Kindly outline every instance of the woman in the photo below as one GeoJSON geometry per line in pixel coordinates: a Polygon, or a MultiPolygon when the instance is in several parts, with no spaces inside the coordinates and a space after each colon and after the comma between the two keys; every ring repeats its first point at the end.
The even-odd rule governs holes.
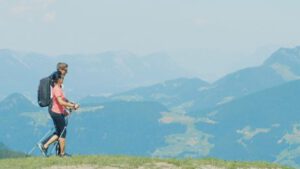
{"type": "Polygon", "coordinates": [[[65,153],[65,147],[66,129],[66,125],[65,116],[69,115],[69,113],[65,110],[68,109],[73,109],[75,110],[79,108],[79,105],[74,103],[68,102],[64,95],[62,88],[62,86],[64,78],[62,72],[58,71],[53,74],[53,80],[54,84],[52,88],[52,104],[50,107],[50,115],[53,120],[54,124],[56,130],[52,137],[44,144],[39,144],[39,147],[44,155],[47,156],[47,151],[49,146],[54,142],[58,140],[59,141],[60,149],[59,153],[60,152],[59,156],[63,157],[65,156],[69,156],[69,155],[65,153]]]}
{"type": "MultiPolygon", "coordinates": [[[[63,77],[65,78],[68,72],[68,64],[63,62],[59,62],[58,64],[57,62],[56,68],[57,70],[50,75],[50,77],[53,81],[53,75],[58,71],[60,71],[63,77]]],[[[41,144],[45,144],[51,139],[53,135],[51,135],[49,136],[42,141],[41,144]]],[[[52,111],[51,110],[51,106],[48,106],[49,109],[48,110],[49,115],[52,116],[50,115],[52,111]]]]}

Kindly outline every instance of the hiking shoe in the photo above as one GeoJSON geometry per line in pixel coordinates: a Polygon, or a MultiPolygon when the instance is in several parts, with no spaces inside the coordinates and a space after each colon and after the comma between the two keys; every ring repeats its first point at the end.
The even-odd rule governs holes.
{"type": "Polygon", "coordinates": [[[66,153],[62,154],[61,154],[58,156],[63,158],[66,157],[72,157],[70,154],[66,153]]]}
{"type": "Polygon", "coordinates": [[[44,145],[42,143],[38,143],[38,146],[42,154],[46,157],[48,157],[47,152],[48,149],[44,148],[44,145]]]}

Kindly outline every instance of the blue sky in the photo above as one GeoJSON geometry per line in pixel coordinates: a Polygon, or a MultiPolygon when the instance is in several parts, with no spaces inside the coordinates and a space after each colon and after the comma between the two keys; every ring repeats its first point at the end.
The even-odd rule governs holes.
{"type": "Polygon", "coordinates": [[[51,55],[71,53],[98,53],[110,50],[125,50],[141,55],[145,55],[157,52],[166,52],[183,67],[195,73],[206,80],[212,81],[228,73],[238,69],[259,64],[270,55],[270,53],[280,47],[292,47],[300,45],[300,9],[299,11],[300,1],[294,0],[266,0],[262,1],[258,0],[245,1],[231,0],[222,1],[210,0],[87,0],[0,0],[0,48],[7,48],[24,51],[33,51],[51,55]]]}

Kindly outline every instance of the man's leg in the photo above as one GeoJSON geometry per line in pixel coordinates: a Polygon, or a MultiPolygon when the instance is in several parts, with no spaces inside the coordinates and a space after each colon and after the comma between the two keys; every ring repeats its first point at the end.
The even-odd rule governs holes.
{"type": "Polygon", "coordinates": [[[38,146],[41,151],[43,155],[47,157],[48,156],[47,153],[49,145],[51,144],[58,139],[58,136],[56,135],[52,135],[52,136],[45,144],[41,143],[38,144],[38,146]]]}
{"type": "Polygon", "coordinates": [[[43,145],[45,149],[48,149],[49,145],[50,145],[54,142],[57,141],[58,137],[57,135],[52,135],[52,137],[43,145]]]}
{"type": "Polygon", "coordinates": [[[51,134],[53,135],[50,135],[41,142],[44,146],[55,134],[51,134]]]}

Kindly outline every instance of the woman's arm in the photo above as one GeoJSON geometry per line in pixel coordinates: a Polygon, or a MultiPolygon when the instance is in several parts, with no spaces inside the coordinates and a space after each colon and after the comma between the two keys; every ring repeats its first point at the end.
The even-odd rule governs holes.
{"type": "Polygon", "coordinates": [[[63,100],[61,97],[57,97],[59,104],[69,109],[72,108],[70,109],[75,109],[75,110],[79,108],[80,107],[79,104],[74,103],[63,100]]]}
{"type": "Polygon", "coordinates": [[[63,97],[57,97],[57,99],[59,103],[61,106],[75,108],[75,106],[76,104],[68,102],[66,102],[66,101],[61,98],[63,97]]]}

